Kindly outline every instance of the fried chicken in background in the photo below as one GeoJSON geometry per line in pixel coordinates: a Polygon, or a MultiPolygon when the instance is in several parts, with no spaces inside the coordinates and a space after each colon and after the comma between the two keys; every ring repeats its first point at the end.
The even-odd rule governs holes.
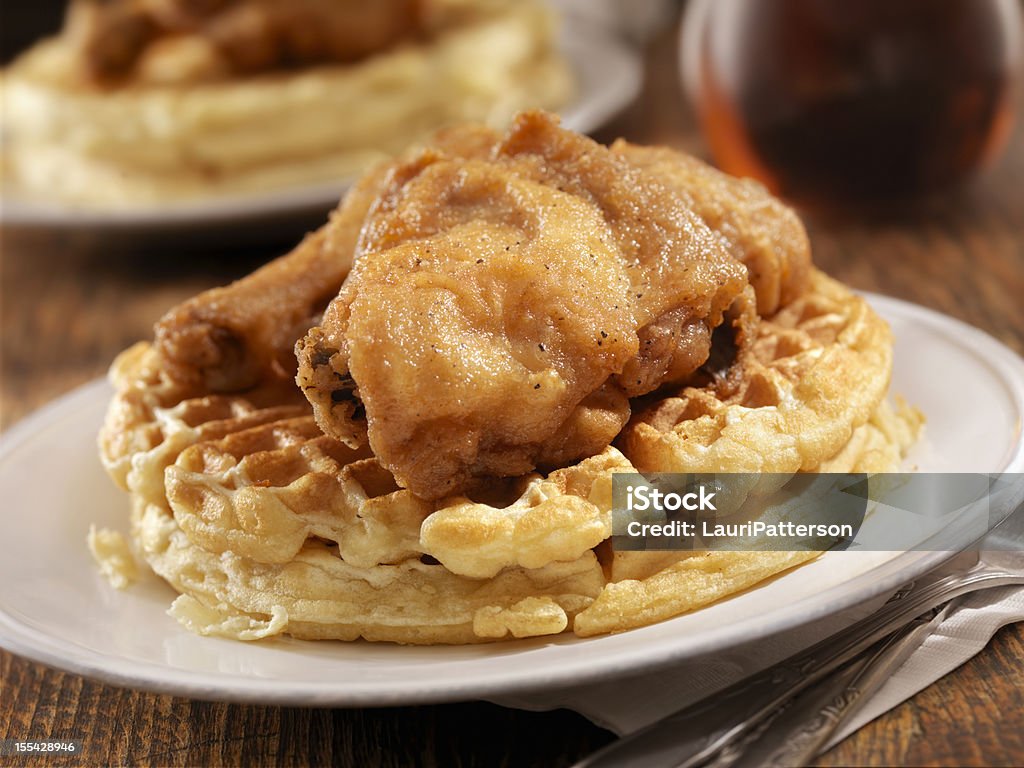
{"type": "Polygon", "coordinates": [[[193,79],[209,79],[268,71],[276,68],[324,63],[344,63],[358,60],[422,32],[428,0],[184,0],[75,0],[71,7],[63,35],[74,42],[88,77],[99,83],[111,83],[160,70],[159,57],[175,56],[178,61],[191,60],[187,73],[193,79]]]}

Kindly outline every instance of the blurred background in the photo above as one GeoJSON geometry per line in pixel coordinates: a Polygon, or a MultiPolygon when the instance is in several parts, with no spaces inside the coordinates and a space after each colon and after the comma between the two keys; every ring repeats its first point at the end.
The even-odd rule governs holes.
{"type": "MultiPolygon", "coordinates": [[[[727,172],[759,178],[774,191],[810,207],[914,199],[945,191],[997,162],[1007,145],[1014,121],[1013,96],[1021,59],[1020,0],[908,0],[898,3],[872,0],[850,3],[839,0],[547,0],[560,15],[562,49],[596,25],[639,53],[683,19],[676,55],[659,63],[659,76],[679,77],[683,88],[669,92],[695,114],[704,139],[691,149],[709,156],[727,172]]],[[[175,0],[114,0],[87,33],[69,17],[63,37],[70,41],[100,29],[82,48],[86,62],[112,61],[141,33],[108,9],[153,7],[157,19],[166,7],[193,7],[175,0]]],[[[1,37],[3,62],[9,63],[43,37],[58,33],[65,19],[66,3],[55,0],[5,5],[1,37]]],[[[502,84],[533,89],[536,103],[571,111],[575,102],[594,100],[585,82],[577,82],[575,94],[544,94],[539,72],[534,79],[502,84]]],[[[579,126],[591,132],[603,126],[612,110],[622,112],[632,94],[622,94],[622,99],[579,126]]],[[[17,98],[8,107],[6,151],[18,152],[17,98]]],[[[392,13],[414,13],[415,2],[391,4],[392,13]]],[[[135,75],[142,79],[152,68],[144,55],[135,75]]],[[[216,40],[215,24],[207,24],[200,36],[216,40]]],[[[178,67],[187,68],[187,56],[168,59],[178,67]]],[[[568,65],[578,71],[582,62],[570,53],[568,65]]],[[[80,0],[80,6],[101,7],[105,4],[80,0]]],[[[592,44],[586,58],[601,58],[592,44]]],[[[492,116],[499,123],[507,114],[498,110],[492,116]]],[[[341,0],[338,14],[352,13],[341,0]]],[[[616,81],[607,87],[629,90],[616,81]]],[[[387,45],[372,54],[387,55],[387,45]]],[[[392,155],[395,146],[380,147],[392,155]]],[[[176,36],[185,28],[179,19],[176,36]]]]}
{"type": "MultiPolygon", "coordinates": [[[[523,20],[523,35],[469,35],[448,78],[472,92],[497,94],[497,103],[471,102],[490,117],[534,97],[557,98],[561,60],[573,84],[558,107],[567,122],[606,143],[618,138],[685,149],[736,174],[755,176],[796,206],[808,227],[816,265],[858,289],[897,296],[964,320],[1024,354],[1024,160],[1020,0],[551,0],[561,29],[548,40],[544,25],[523,20]],[[551,53],[552,77],[537,76],[538,50],[551,53]],[[516,80],[501,80],[519,67],[535,74],[516,80]]],[[[28,118],[59,114],[43,181],[27,203],[12,172],[20,139],[8,91],[2,103],[4,173],[0,213],[0,428],[4,430],[44,403],[104,373],[117,352],[152,334],[152,324],[169,308],[204,289],[229,282],[288,250],[336,204],[345,180],[283,193],[268,181],[259,199],[232,197],[226,205],[215,187],[169,203],[135,197],[132,171],[103,172],[104,189],[122,192],[120,204],[97,208],[62,200],[78,158],[63,152],[84,133],[66,99],[35,99],[55,82],[102,104],[123,94],[130,79],[120,69],[155,32],[145,21],[142,35],[104,37],[104,26],[86,17],[66,33],[64,54],[18,61],[40,39],[61,32],[67,6],[59,0],[2,3],[0,32],[6,89],[19,83],[28,118]],[[67,63],[87,54],[98,69],[83,83],[67,63]]],[[[115,763],[150,763],[148,745],[170,739],[152,712],[177,712],[196,764],[218,761],[228,752],[240,762],[273,761],[260,739],[223,740],[223,723],[311,735],[317,727],[336,735],[349,754],[425,743],[468,764],[527,763],[541,742],[566,763],[609,739],[607,732],[570,713],[523,713],[477,704],[368,712],[297,710],[204,704],[115,689],[1,655],[0,700],[18,734],[59,733],[71,721],[115,763]],[[19,698],[2,695],[3,678],[21,681],[19,698]],[[89,717],[109,705],[118,717],[89,717]]],[[[1023,636],[1017,629],[967,668],[863,730],[823,758],[819,764],[1021,764],[1023,726],[1019,679],[1023,636]],[[956,742],[954,760],[940,749],[956,742]]],[[[176,165],[114,119],[80,145],[105,157],[135,142],[134,166],[140,174],[176,165]]],[[[186,46],[154,62],[181,61],[216,84],[234,64],[258,67],[213,33],[214,47],[186,46]]],[[[175,8],[177,0],[107,0],[101,6],[127,8],[121,23],[139,8],[175,8]]],[[[360,102],[342,108],[344,121],[320,126],[328,137],[372,111],[360,102]]],[[[473,25],[473,0],[458,0],[463,9],[443,22],[461,30],[473,25]]],[[[140,72],[163,83],[181,74],[155,64],[140,72]]],[[[253,126],[270,147],[279,138],[269,123],[253,126]]],[[[286,107],[255,104],[267,121],[286,107]]],[[[217,9],[219,0],[192,4],[217,9]]]]}
{"type": "Polygon", "coordinates": [[[3,23],[0,27],[0,55],[6,66],[14,57],[42,37],[55,33],[60,27],[66,4],[60,0],[44,0],[34,3],[6,3],[3,8],[3,23]]]}

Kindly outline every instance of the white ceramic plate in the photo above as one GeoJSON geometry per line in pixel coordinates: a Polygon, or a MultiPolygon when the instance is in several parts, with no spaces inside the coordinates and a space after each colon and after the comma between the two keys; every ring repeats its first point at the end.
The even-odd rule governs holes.
{"type": "MultiPolygon", "coordinates": [[[[111,231],[161,229],[202,226],[210,228],[235,227],[251,223],[261,225],[269,220],[274,225],[291,218],[308,219],[312,216],[321,217],[334,206],[351,183],[350,179],[332,183],[321,183],[263,194],[211,198],[120,210],[91,210],[57,204],[19,199],[9,192],[0,202],[0,221],[12,226],[111,231]]],[[[602,125],[633,100],[642,84],[642,66],[637,53],[607,30],[596,24],[576,22],[564,27],[558,45],[570,62],[578,82],[578,98],[561,111],[564,126],[586,134],[602,125]]]]}
{"type": "MultiPolygon", "coordinates": [[[[314,705],[387,705],[513,695],[612,678],[651,669],[794,628],[890,591],[945,559],[946,553],[835,552],[760,586],[689,615],[618,635],[584,640],[562,637],[463,647],[406,647],[383,644],[299,641],[286,638],[247,643],[192,635],[164,613],[175,593],[152,574],[124,592],[115,591],[98,575],[84,542],[90,523],[126,530],[129,500],[106,477],[96,457],[95,438],[111,391],[105,382],[94,382],[46,407],[0,438],[0,531],[0,645],[16,653],[60,668],[116,684],[201,698],[314,705]]],[[[928,416],[927,435],[911,459],[923,471],[995,472],[1024,470],[1021,428],[1024,418],[1024,361],[985,334],[949,318],[890,298],[872,297],[873,305],[891,322],[897,336],[894,388],[920,407],[928,416]]]]}

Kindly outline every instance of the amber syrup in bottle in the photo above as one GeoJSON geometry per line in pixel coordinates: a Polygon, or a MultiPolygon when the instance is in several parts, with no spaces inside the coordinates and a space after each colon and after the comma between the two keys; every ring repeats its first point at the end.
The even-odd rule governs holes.
{"type": "Polygon", "coordinates": [[[715,162],[732,174],[757,177],[778,193],[809,204],[919,197],[952,186],[995,157],[1006,143],[1012,121],[1012,87],[1019,65],[1021,22],[1018,0],[692,0],[684,21],[682,44],[684,74],[715,162]]]}

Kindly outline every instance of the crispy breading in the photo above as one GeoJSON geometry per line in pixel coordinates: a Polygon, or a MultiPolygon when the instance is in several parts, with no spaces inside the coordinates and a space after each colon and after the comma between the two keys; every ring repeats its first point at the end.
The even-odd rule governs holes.
{"type": "Polygon", "coordinates": [[[721,172],[696,158],[668,148],[633,145],[620,139],[610,148],[647,172],[661,176],[672,189],[686,197],[695,212],[726,241],[732,254],[746,265],[757,297],[757,310],[760,315],[770,315],[802,295],[807,288],[811,266],[810,245],[804,226],[794,211],[772,195],[759,183],[751,179],[740,179],[721,172]]]}
{"type": "Polygon", "coordinates": [[[595,142],[558,127],[556,118],[537,112],[523,114],[490,153],[482,140],[468,159],[435,148],[396,166],[364,225],[354,270],[322,320],[298,345],[299,380],[325,433],[357,446],[367,438],[375,454],[403,485],[426,499],[454,493],[476,476],[518,476],[539,466],[558,465],[598,453],[614,438],[629,416],[628,398],[682,382],[709,358],[711,332],[746,286],[746,271],[680,195],[595,142]]]}

